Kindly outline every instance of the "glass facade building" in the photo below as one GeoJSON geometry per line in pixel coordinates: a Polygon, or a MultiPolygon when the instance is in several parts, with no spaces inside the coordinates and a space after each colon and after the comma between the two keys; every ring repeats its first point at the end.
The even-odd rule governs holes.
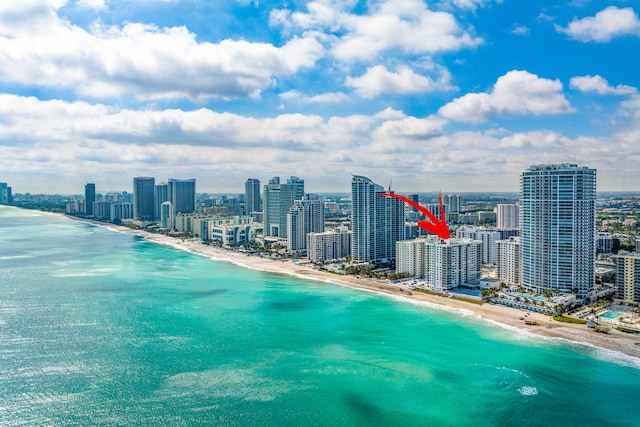
{"type": "Polygon", "coordinates": [[[545,289],[560,293],[576,293],[580,299],[593,290],[595,279],[595,238],[596,170],[571,164],[555,164],[535,165],[522,172],[520,179],[520,205],[519,220],[521,228],[522,266],[522,286],[535,293],[542,293],[545,289]]]}

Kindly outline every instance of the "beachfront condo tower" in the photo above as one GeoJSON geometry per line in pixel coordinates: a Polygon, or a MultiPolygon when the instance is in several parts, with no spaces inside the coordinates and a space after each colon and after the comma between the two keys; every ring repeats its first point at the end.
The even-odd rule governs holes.
{"type": "Polygon", "coordinates": [[[180,213],[185,214],[195,212],[196,188],[196,179],[178,179],[170,178],[168,181],[168,201],[170,201],[173,207],[173,212],[174,216],[180,213]]]}
{"type": "Polygon", "coordinates": [[[95,183],[86,183],[85,186],[85,216],[94,216],[93,208],[93,204],[96,200],[95,183]]]}
{"type": "Polygon", "coordinates": [[[383,187],[373,182],[369,178],[357,175],[352,177],[352,205],[351,216],[352,238],[352,263],[367,263],[385,265],[394,262],[396,257],[396,242],[405,239],[405,206],[401,200],[389,197],[380,197],[385,192],[383,187]]]}
{"type": "Polygon", "coordinates": [[[153,221],[155,218],[155,179],[152,177],[133,177],[133,213],[134,219],[145,221],[153,221]]]}
{"type": "Polygon", "coordinates": [[[280,177],[275,177],[270,179],[268,184],[264,186],[264,235],[285,238],[287,237],[287,215],[296,200],[300,199],[304,194],[304,180],[291,176],[285,184],[280,184],[280,177]]]}
{"type": "Polygon", "coordinates": [[[595,230],[596,170],[570,163],[533,165],[520,175],[520,216],[522,259],[522,286],[535,293],[541,293],[546,290],[561,293],[576,293],[579,298],[584,298],[593,289],[595,280],[595,230]]]}
{"type": "Polygon", "coordinates": [[[316,194],[306,194],[300,199],[295,201],[287,216],[287,236],[288,234],[287,248],[288,252],[298,252],[306,254],[307,248],[307,235],[310,233],[319,233],[324,232],[324,204],[322,199],[316,194]]]}

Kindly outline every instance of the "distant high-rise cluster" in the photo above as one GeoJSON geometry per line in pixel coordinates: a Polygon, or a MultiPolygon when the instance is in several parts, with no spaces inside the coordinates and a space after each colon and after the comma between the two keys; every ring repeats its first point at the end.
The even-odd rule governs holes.
{"type": "Polygon", "coordinates": [[[385,192],[382,186],[376,184],[366,177],[362,176],[352,176],[352,210],[351,215],[352,237],[352,262],[357,263],[386,264],[394,261],[396,257],[396,242],[405,239],[405,207],[401,200],[394,198],[380,196],[385,192]]]}
{"type": "Polygon", "coordinates": [[[272,178],[264,187],[264,235],[269,236],[287,238],[287,216],[295,200],[301,199],[304,194],[304,180],[293,176],[288,179],[286,183],[281,184],[279,176],[272,178]]]}
{"type": "Polygon", "coordinates": [[[12,187],[8,186],[8,184],[3,182],[0,182],[0,205],[11,205],[12,203],[12,187]]]}
{"type": "Polygon", "coordinates": [[[541,293],[546,290],[562,293],[575,293],[580,297],[584,297],[593,289],[595,281],[595,244],[596,170],[571,164],[554,164],[534,165],[523,172],[520,179],[520,216],[522,259],[522,285],[534,293],[541,293]]]}

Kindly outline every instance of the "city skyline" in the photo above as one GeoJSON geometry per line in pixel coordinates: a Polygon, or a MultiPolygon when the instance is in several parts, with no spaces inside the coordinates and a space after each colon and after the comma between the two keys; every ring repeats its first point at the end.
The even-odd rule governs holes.
{"type": "Polygon", "coordinates": [[[353,1],[280,2],[270,1],[195,2],[150,0],[133,4],[114,0],[30,0],[0,4],[0,51],[2,55],[0,103],[4,120],[0,128],[2,180],[11,183],[15,192],[72,193],[89,181],[103,188],[125,188],[130,176],[197,176],[201,190],[240,193],[247,177],[267,178],[277,171],[307,179],[309,192],[348,191],[348,176],[356,173],[410,192],[517,191],[518,174],[532,163],[582,163],[599,171],[599,191],[640,190],[638,139],[640,131],[640,76],[631,71],[639,68],[640,23],[638,7],[627,2],[539,2],[529,3],[484,0],[425,2],[416,0],[359,2],[353,1]]]}

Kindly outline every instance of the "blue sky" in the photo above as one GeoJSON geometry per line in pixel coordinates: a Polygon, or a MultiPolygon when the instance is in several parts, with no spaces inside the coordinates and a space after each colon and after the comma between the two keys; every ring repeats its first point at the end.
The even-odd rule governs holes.
{"type": "Polygon", "coordinates": [[[607,2],[583,0],[564,2],[499,0],[383,1],[321,0],[311,2],[251,0],[202,1],[192,0],[27,0],[0,3],[0,181],[10,182],[16,192],[81,192],[84,182],[95,182],[99,190],[130,189],[132,176],[197,178],[199,192],[242,192],[245,179],[295,175],[305,179],[307,191],[349,191],[350,174],[364,175],[386,185],[391,180],[396,191],[517,191],[519,173],[531,164],[571,162],[598,168],[598,190],[640,190],[640,2],[632,1],[607,2]]]}

